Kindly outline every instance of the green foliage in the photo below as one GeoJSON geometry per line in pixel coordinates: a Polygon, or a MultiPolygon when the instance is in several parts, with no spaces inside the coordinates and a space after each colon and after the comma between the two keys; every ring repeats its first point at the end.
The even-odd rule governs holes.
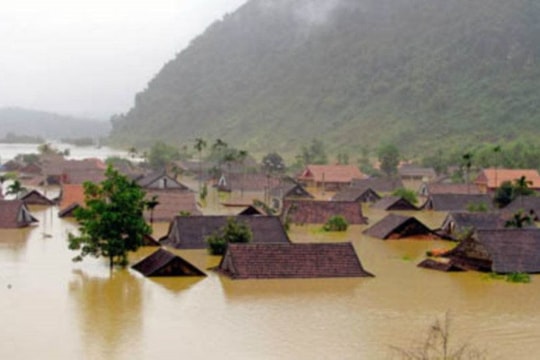
{"type": "Polygon", "coordinates": [[[529,274],[525,273],[511,273],[506,275],[506,280],[507,282],[518,283],[529,283],[531,282],[531,278],[529,274]]]}
{"type": "Polygon", "coordinates": [[[151,230],[143,217],[143,211],[146,205],[144,198],[145,192],[134,182],[125,177],[109,166],[106,172],[106,179],[99,184],[84,182],[85,206],[78,208],[75,212],[75,218],[80,224],[78,236],[70,233],[68,237],[68,245],[70,250],[77,250],[81,253],[72,260],[81,261],[85,256],[104,257],[109,258],[109,265],[112,269],[113,265],[126,266],[128,262],[127,255],[128,251],[136,251],[142,244],[144,235],[150,234],[151,230]]]}
{"type": "Polygon", "coordinates": [[[262,163],[262,168],[265,173],[273,173],[271,174],[279,173],[283,173],[286,169],[286,165],[284,160],[281,155],[276,152],[272,152],[265,155],[262,160],[261,165],[262,163]]]}
{"type": "Polygon", "coordinates": [[[252,232],[246,224],[239,222],[231,216],[227,221],[226,225],[217,232],[207,237],[208,251],[213,255],[223,255],[229,243],[247,243],[251,241],[253,236],[252,232]]]}
{"type": "Polygon", "coordinates": [[[489,209],[486,203],[470,203],[466,205],[466,210],[470,212],[487,212],[489,209]]]}
{"type": "Polygon", "coordinates": [[[180,153],[178,149],[161,141],[157,141],[150,149],[148,156],[148,162],[151,168],[155,170],[159,170],[164,168],[173,161],[182,159],[180,153]]]}
{"type": "Polygon", "coordinates": [[[383,145],[379,148],[377,153],[380,163],[380,167],[383,173],[387,176],[391,177],[397,175],[397,168],[399,163],[400,157],[399,151],[395,145],[391,144],[386,144],[388,145],[383,145]]]}
{"type": "Polygon", "coordinates": [[[415,191],[409,189],[403,188],[399,188],[395,190],[394,190],[392,194],[393,196],[397,196],[401,197],[406,200],[412,204],[416,204],[418,201],[418,199],[415,191]]]}
{"type": "Polygon", "coordinates": [[[313,139],[309,146],[303,146],[301,150],[301,158],[304,165],[315,164],[328,164],[328,159],[324,143],[318,139],[313,139]]]}
{"type": "Polygon", "coordinates": [[[500,187],[496,189],[494,196],[494,203],[498,206],[496,207],[502,208],[512,202],[515,197],[514,192],[514,187],[510,181],[504,181],[500,186],[500,187]]]}
{"type": "Polygon", "coordinates": [[[201,188],[199,195],[200,200],[204,202],[205,201],[208,194],[208,188],[206,183],[204,183],[201,188]]]}
{"type": "Polygon", "coordinates": [[[512,218],[506,221],[504,226],[506,227],[504,228],[521,228],[525,227],[530,226],[533,224],[533,220],[531,216],[527,214],[523,213],[521,210],[513,214],[512,218]]]}
{"type": "Polygon", "coordinates": [[[7,188],[6,195],[15,195],[18,200],[24,192],[25,193],[27,190],[21,183],[18,179],[15,179],[7,188]]]}
{"type": "Polygon", "coordinates": [[[324,231],[330,232],[331,231],[338,231],[342,232],[347,230],[349,224],[348,223],[344,217],[340,215],[333,215],[335,216],[331,216],[323,227],[324,231]]]}

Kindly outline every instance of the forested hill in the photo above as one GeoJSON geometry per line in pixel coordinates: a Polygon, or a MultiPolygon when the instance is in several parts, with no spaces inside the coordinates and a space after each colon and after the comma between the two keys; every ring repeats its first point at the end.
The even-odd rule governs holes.
{"type": "Polygon", "coordinates": [[[87,137],[96,138],[106,136],[110,130],[110,124],[106,122],[102,121],[78,118],[40,111],[31,110],[19,108],[0,108],[0,138],[4,137],[9,133],[21,136],[41,137],[49,140],[67,138],[80,138],[87,137]]]}
{"type": "Polygon", "coordinates": [[[540,0],[251,0],[236,12],[215,23],[164,67],[136,97],[134,107],[113,121],[112,141],[141,145],[160,139],[178,144],[196,137],[220,138],[237,146],[252,149],[291,150],[316,138],[323,140],[329,148],[356,150],[364,146],[376,146],[382,142],[393,142],[405,151],[420,153],[431,146],[467,144],[477,141],[497,141],[524,136],[538,136],[540,131],[540,0]]]}

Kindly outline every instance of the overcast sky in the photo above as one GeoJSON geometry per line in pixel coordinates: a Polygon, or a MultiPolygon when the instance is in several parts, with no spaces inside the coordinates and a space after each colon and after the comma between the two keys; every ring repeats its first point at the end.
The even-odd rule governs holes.
{"type": "Polygon", "coordinates": [[[201,33],[214,21],[235,10],[247,0],[0,0],[0,107],[14,106],[60,113],[106,118],[115,113],[124,113],[132,106],[135,93],[143,90],[150,79],[160,70],[164,63],[171,59],[186,46],[192,38],[201,33]]]}

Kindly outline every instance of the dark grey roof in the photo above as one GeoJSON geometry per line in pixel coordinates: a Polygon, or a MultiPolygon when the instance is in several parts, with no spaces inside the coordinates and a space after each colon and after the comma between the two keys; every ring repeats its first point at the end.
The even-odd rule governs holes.
{"type": "Polygon", "coordinates": [[[393,210],[418,210],[418,208],[403,198],[398,196],[389,196],[381,199],[372,205],[371,207],[375,209],[386,210],[388,211],[393,210]]]}
{"type": "Polygon", "coordinates": [[[515,199],[502,210],[506,213],[514,213],[521,210],[525,213],[533,216],[537,221],[540,214],[540,196],[519,196],[515,199]]]}
{"type": "Polygon", "coordinates": [[[493,210],[493,202],[491,197],[486,194],[431,194],[424,206],[425,209],[440,211],[466,211],[470,205],[477,205],[484,204],[488,210],[493,210]]]}
{"type": "Polygon", "coordinates": [[[347,187],[342,189],[337,193],[333,196],[332,201],[344,201],[367,202],[372,202],[380,200],[381,198],[372,188],[347,187]]]}
{"type": "Polygon", "coordinates": [[[164,171],[158,172],[147,175],[137,180],[137,184],[143,188],[167,189],[172,190],[191,190],[187,186],[179,182],[171,177],[164,171]],[[157,185],[157,182],[162,179],[165,181],[157,185]]]}
{"type": "Polygon", "coordinates": [[[23,196],[22,195],[21,200],[23,200],[25,204],[30,205],[54,205],[54,201],[48,198],[44,195],[42,194],[38,191],[34,189],[28,192],[23,196]]]}
{"type": "Polygon", "coordinates": [[[396,214],[389,214],[366,230],[362,233],[381,239],[396,238],[412,237],[420,235],[434,235],[432,231],[424,224],[414,217],[398,215],[396,214]]]}
{"type": "Polygon", "coordinates": [[[360,179],[353,179],[350,187],[368,188],[372,189],[378,193],[390,193],[399,188],[403,188],[403,183],[400,178],[380,178],[372,177],[374,178],[360,179]]]}
{"type": "Polygon", "coordinates": [[[363,215],[360,203],[349,201],[324,201],[292,199],[286,199],[283,203],[283,213],[282,215],[283,221],[289,220],[296,224],[325,224],[332,216],[339,215],[343,216],[349,224],[363,224],[367,223],[367,219],[363,215]]]}
{"type": "Polygon", "coordinates": [[[182,258],[164,249],[161,248],[136,264],[131,267],[148,277],[153,276],[206,276],[203,272],[182,258]]]}
{"type": "Polygon", "coordinates": [[[465,267],[469,264],[482,269],[499,273],[512,273],[516,272],[531,273],[540,273],[540,229],[494,229],[492,230],[477,230],[474,235],[460,242],[459,245],[445,256],[449,257],[453,262],[465,267]],[[483,266],[476,266],[479,264],[483,266]]]}
{"type": "Polygon", "coordinates": [[[272,244],[230,244],[218,267],[219,271],[235,279],[264,278],[318,278],[341,277],[364,277],[373,275],[364,270],[358,257],[351,243],[322,243],[272,244]]]}
{"type": "Polygon", "coordinates": [[[160,240],[163,245],[181,249],[203,249],[207,247],[206,238],[219,230],[225,226],[228,218],[233,218],[249,227],[253,235],[252,243],[289,243],[290,241],[281,222],[278,217],[272,216],[255,216],[243,215],[241,216],[177,216],[171,223],[167,236],[160,240]]]}
{"type": "Polygon", "coordinates": [[[504,217],[501,213],[489,212],[450,212],[441,225],[441,229],[447,233],[455,235],[467,230],[490,229],[500,229],[504,227],[506,221],[504,217]]]}

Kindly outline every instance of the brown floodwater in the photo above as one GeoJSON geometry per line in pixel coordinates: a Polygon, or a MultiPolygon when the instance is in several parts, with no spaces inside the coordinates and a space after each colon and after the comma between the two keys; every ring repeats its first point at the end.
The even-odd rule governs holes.
{"type": "MultiPolygon", "coordinates": [[[[21,230],[0,230],[0,359],[157,359],[161,358],[208,359],[214,358],[233,359],[399,359],[390,346],[408,348],[422,341],[435,318],[450,314],[452,342],[456,346],[466,343],[486,353],[488,359],[536,359],[540,350],[540,277],[534,275],[531,284],[514,284],[492,279],[476,272],[448,274],[417,268],[427,249],[452,246],[447,241],[401,240],[384,241],[361,236],[362,226],[353,226],[344,234],[324,234],[315,226],[294,227],[290,234],[293,241],[352,241],[366,269],[375,274],[376,278],[304,280],[249,280],[233,281],[207,270],[207,278],[145,278],[130,269],[109,273],[107,263],[100,259],[87,259],[80,263],[72,263],[73,255],[66,247],[67,233],[76,229],[75,223],[57,218],[57,208],[31,207],[39,222],[38,226],[21,230]]],[[[218,258],[209,256],[203,251],[176,251],[183,257],[205,270],[217,264],[218,258]]],[[[444,214],[424,213],[418,217],[431,226],[439,225],[444,214]]],[[[131,257],[132,263],[152,252],[155,248],[143,248],[131,257]]],[[[155,224],[155,233],[160,236],[166,232],[168,224],[155,224]]],[[[367,213],[373,223],[384,213],[367,213]]]]}

